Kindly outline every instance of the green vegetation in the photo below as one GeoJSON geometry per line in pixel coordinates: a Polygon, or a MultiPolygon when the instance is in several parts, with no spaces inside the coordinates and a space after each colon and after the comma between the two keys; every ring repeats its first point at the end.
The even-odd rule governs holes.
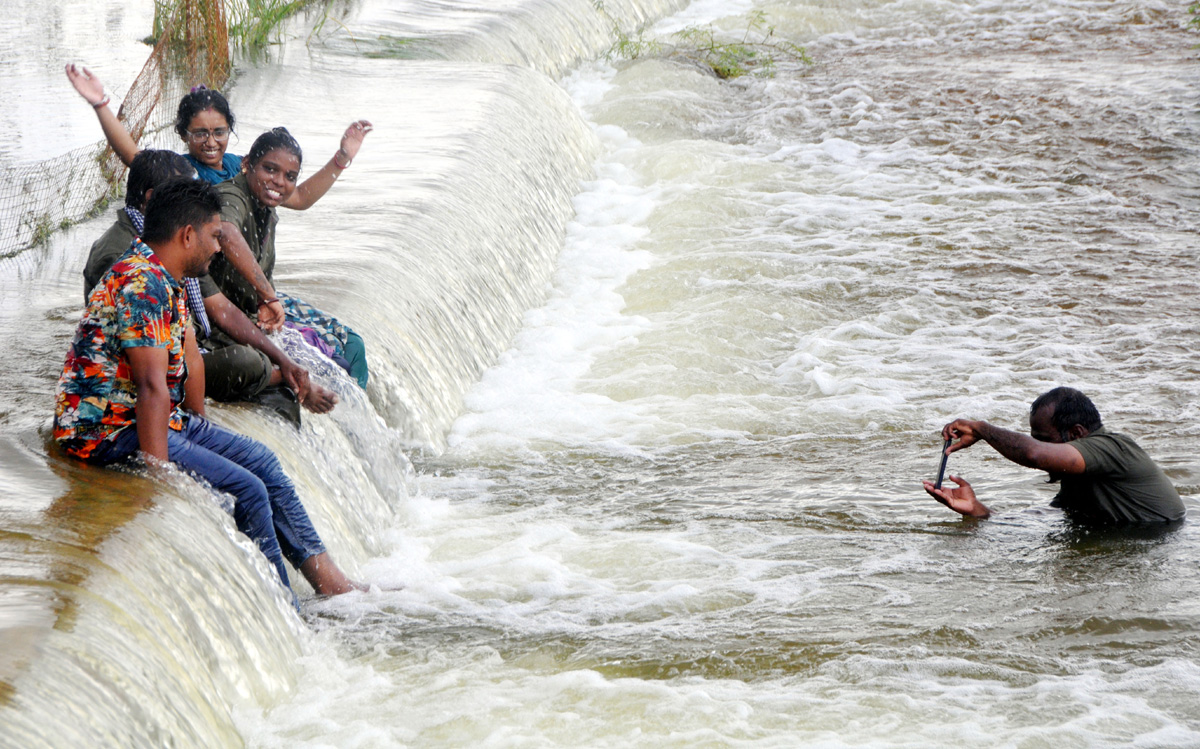
{"type": "Polygon", "coordinates": [[[42,215],[34,217],[28,223],[32,231],[30,242],[30,246],[39,246],[47,242],[49,238],[55,231],[54,223],[48,214],[42,214],[42,215]]]}
{"type": "Polygon", "coordinates": [[[336,0],[155,0],[155,17],[153,34],[143,41],[153,44],[160,38],[168,18],[187,19],[177,24],[174,36],[185,44],[187,39],[198,34],[215,41],[218,37],[227,38],[228,42],[253,56],[267,47],[279,43],[279,29],[286,20],[298,13],[318,9],[323,13],[314,33],[323,27],[336,0]],[[213,29],[213,20],[224,15],[225,34],[213,29]]]}
{"type": "Polygon", "coordinates": [[[233,0],[226,3],[228,35],[231,42],[247,50],[258,50],[278,42],[278,29],[286,19],[310,6],[318,5],[321,0],[233,0]]]}
{"type": "Polygon", "coordinates": [[[279,29],[287,19],[301,12],[318,14],[318,19],[311,31],[309,39],[320,34],[327,22],[332,21],[345,30],[345,25],[333,15],[334,5],[344,4],[345,0],[224,0],[228,16],[228,35],[231,42],[253,55],[271,45],[279,43],[279,29]]]}
{"type": "MultiPolygon", "coordinates": [[[[625,33],[613,22],[616,40],[607,53],[608,58],[636,60],[642,57],[649,57],[679,61],[709,70],[719,78],[729,79],[751,74],[763,77],[772,77],[780,60],[803,64],[812,64],[805,50],[794,43],[774,37],[775,27],[769,24],[764,12],[756,11],[750,14],[747,27],[740,39],[730,41],[718,39],[718,33],[711,25],[687,27],[673,34],[674,43],[645,38],[643,29],[634,38],[625,33]]],[[[602,0],[596,0],[594,6],[612,21],[605,9],[602,0]]]]}

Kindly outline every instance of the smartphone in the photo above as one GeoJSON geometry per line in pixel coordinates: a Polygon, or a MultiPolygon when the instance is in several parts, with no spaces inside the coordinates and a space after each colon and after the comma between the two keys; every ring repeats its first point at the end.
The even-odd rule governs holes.
{"type": "Polygon", "coordinates": [[[953,440],[949,439],[946,439],[943,444],[939,467],[935,486],[936,490],[942,487],[948,456],[946,451],[950,446],[953,440]]]}

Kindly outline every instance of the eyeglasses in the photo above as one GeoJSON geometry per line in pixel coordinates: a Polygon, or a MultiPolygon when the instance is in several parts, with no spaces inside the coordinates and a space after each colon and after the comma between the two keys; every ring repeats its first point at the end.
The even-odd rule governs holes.
{"type": "Polygon", "coordinates": [[[227,140],[230,134],[230,128],[217,128],[212,130],[205,130],[207,129],[186,131],[189,140],[195,143],[202,143],[207,141],[210,136],[219,143],[227,140]]]}

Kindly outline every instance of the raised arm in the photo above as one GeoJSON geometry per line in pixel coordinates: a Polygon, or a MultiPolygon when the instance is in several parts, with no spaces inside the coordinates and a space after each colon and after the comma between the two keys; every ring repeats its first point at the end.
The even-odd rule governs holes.
{"type": "Polygon", "coordinates": [[[75,89],[95,110],[108,144],[127,167],[140,150],[137,144],[122,123],[108,106],[110,99],[109,95],[105,93],[103,84],[92,72],[85,67],[71,63],[66,66],[66,74],[75,89]]]}
{"type": "Polygon", "coordinates": [[[268,333],[278,331],[284,325],[284,311],[281,303],[277,298],[273,287],[266,277],[237,226],[230,221],[222,221],[220,242],[222,251],[229,262],[253,287],[259,298],[258,323],[268,333]]]}
{"type": "Polygon", "coordinates": [[[344,133],[338,150],[324,166],[298,186],[281,206],[297,210],[305,210],[317,202],[332,186],[342,171],[349,167],[361,147],[364,138],[373,128],[370,122],[362,119],[351,124],[344,133]]]}
{"type": "Polygon", "coordinates": [[[966,448],[980,440],[985,441],[1006,458],[1021,465],[1057,474],[1081,474],[1085,469],[1085,462],[1080,452],[1068,443],[1044,442],[1024,434],[994,426],[985,421],[958,419],[946,425],[942,432],[943,439],[958,439],[947,450],[951,452],[966,448]]]}

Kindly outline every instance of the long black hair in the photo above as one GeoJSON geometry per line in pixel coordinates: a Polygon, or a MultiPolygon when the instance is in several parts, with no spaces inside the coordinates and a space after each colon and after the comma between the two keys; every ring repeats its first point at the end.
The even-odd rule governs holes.
{"type": "Polygon", "coordinates": [[[181,138],[186,138],[188,127],[193,117],[204,110],[212,109],[224,116],[227,121],[229,129],[232,131],[235,125],[235,118],[225,97],[218,91],[202,86],[198,86],[182,98],[178,108],[174,128],[181,138]]]}
{"type": "Polygon", "coordinates": [[[303,157],[300,145],[285,127],[279,126],[264,133],[256,139],[244,159],[246,167],[253,168],[270,150],[283,149],[295,155],[299,164],[302,164],[303,157]]]}

